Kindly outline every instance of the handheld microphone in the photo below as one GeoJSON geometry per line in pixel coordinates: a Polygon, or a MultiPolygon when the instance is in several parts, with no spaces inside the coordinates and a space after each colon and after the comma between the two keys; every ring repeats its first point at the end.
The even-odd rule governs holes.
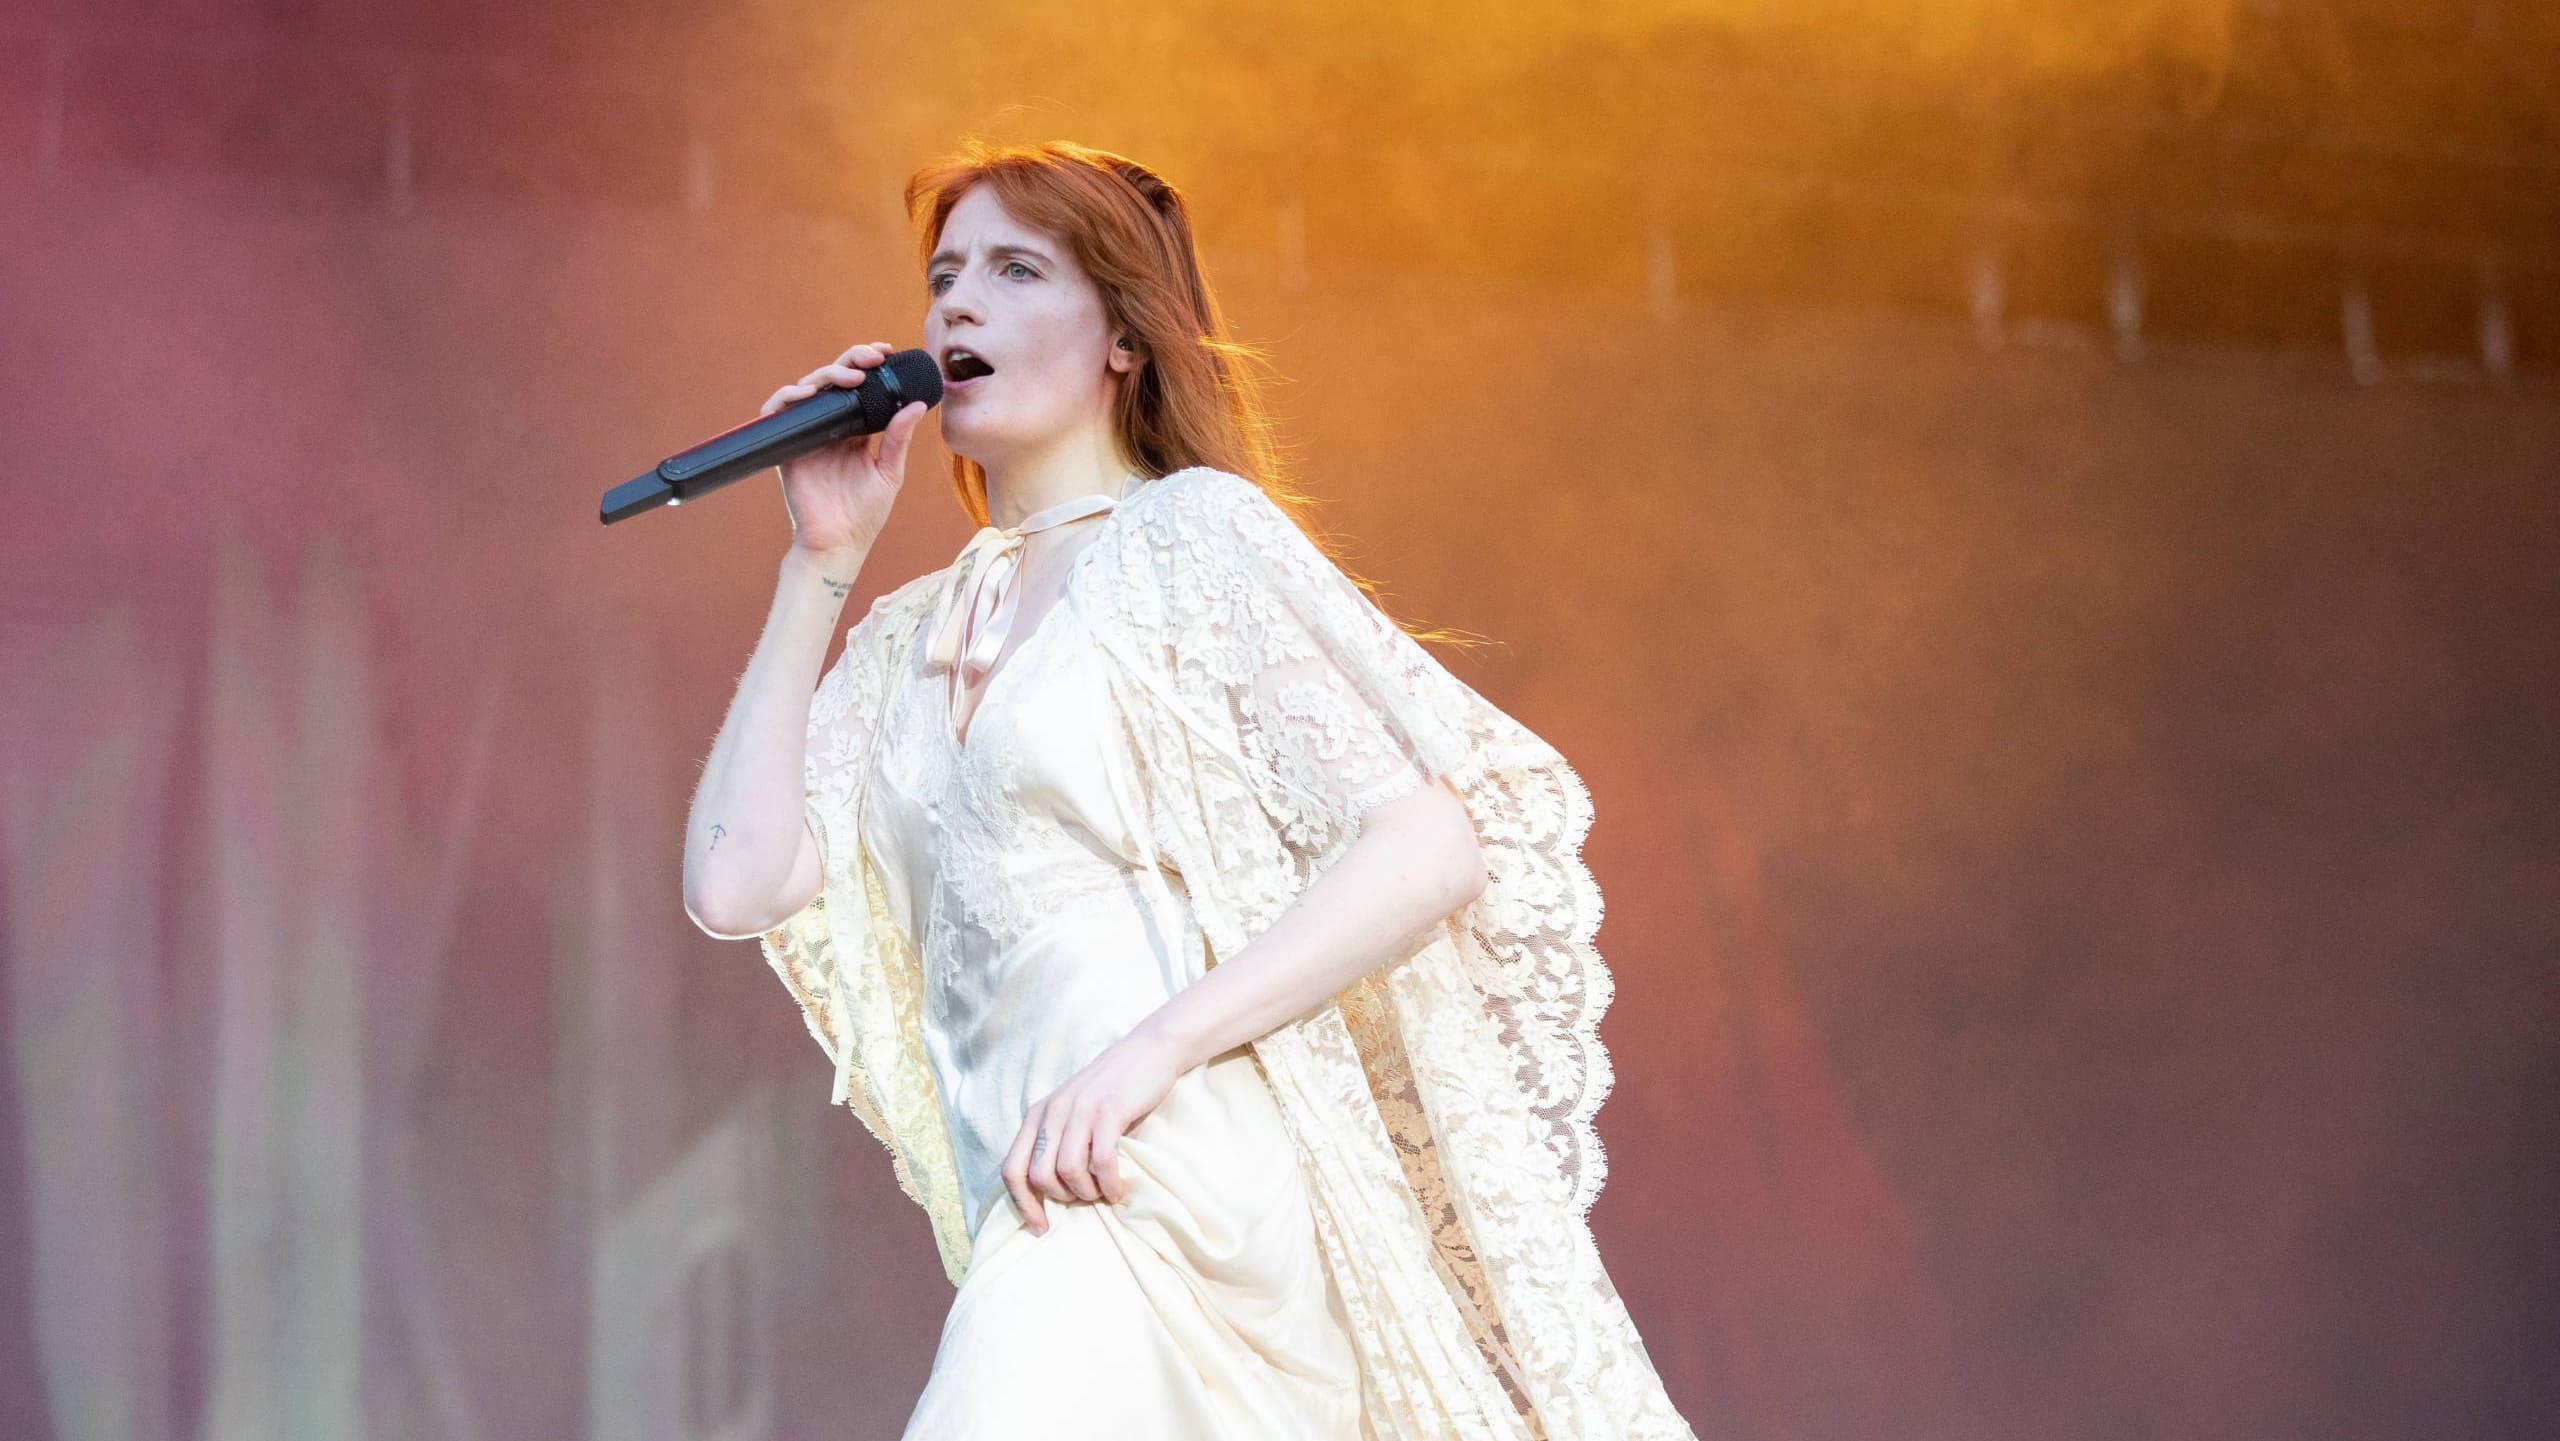
{"type": "Polygon", "coordinates": [[[840,439],[879,432],[910,401],[938,405],[944,389],[939,365],[927,350],[911,349],[894,352],[853,390],[827,386],[779,411],[710,438],[661,462],[656,468],[605,492],[600,505],[600,522],[608,525],[662,505],[676,505],[840,439]]]}

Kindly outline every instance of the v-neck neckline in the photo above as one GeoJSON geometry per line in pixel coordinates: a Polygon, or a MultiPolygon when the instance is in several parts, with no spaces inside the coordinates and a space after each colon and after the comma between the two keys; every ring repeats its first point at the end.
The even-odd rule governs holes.
{"type": "MultiPolygon", "coordinates": [[[[1003,656],[986,676],[978,696],[969,713],[965,734],[954,734],[958,719],[951,709],[947,687],[944,692],[943,714],[939,726],[943,739],[956,755],[965,757],[973,754],[974,740],[988,706],[995,700],[998,683],[1014,668],[1015,663],[1040,640],[1058,611],[1068,604],[1067,590],[1062,587],[1060,594],[1043,612],[1007,655],[1003,656]]],[[[1072,585],[1075,567],[1071,563],[1068,584],[1072,585]]],[[[1074,560],[1080,562],[1083,557],[1080,551],[1074,560]]]]}
{"type": "Polygon", "coordinates": [[[1069,558],[1066,576],[1056,596],[1007,655],[1001,656],[987,675],[969,713],[966,734],[954,734],[958,719],[945,686],[940,725],[941,738],[956,756],[972,756],[979,722],[995,696],[997,683],[1049,628],[1057,612],[1071,604],[1077,580],[1090,554],[1108,538],[1102,532],[1115,523],[1135,486],[1094,520],[1095,533],[1069,558]]]}
{"type": "Polygon", "coordinates": [[[1048,628],[1057,610],[1071,604],[1077,581],[1091,553],[1107,540],[1107,530],[1118,523],[1130,502],[1145,490],[1198,467],[1194,465],[1161,476],[1133,481],[1094,520],[1095,534],[1069,559],[1066,576],[1056,597],[1008,655],[1000,656],[986,677],[977,700],[970,710],[966,734],[955,734],[957,716],[945,686],[939,724],[940,740],[951,756],[964,759],[973,756],[978,724],[989,704],[994,702],[997,682],[1048,628]]]}

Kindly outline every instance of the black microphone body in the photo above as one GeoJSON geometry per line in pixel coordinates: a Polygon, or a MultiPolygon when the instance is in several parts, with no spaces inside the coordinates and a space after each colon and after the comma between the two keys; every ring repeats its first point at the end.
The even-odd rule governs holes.
{"type": "Polygon", "coordinates": [[[705,440],[661,462],[656,468],[607,491],[600,505],[600,521],[607,525],[662,505],[676,505],[838,440],[880,432],[907,403],[938,404],[943,391],[940,367],[928,351],[911,349],[895,352],[852,390],[829,386],[778,411],[705,440]]]}

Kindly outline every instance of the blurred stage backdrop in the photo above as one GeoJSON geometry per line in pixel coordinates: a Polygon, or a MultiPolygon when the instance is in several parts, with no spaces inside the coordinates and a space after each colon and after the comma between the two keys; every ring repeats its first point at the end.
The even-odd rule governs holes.
{"type": "MultiPolygon", "coordinates": [[[[1403,613],[1501,639],[1449,664],[1573,758],[1595,790],[1619,1088],[1600,1116],[1614,1166],[1593,1225],[1655,1359],[1702,1438],[2098,1440],[2525,1436],[2560,1409],[2556,737],[2560,739],[2560,7],[2503,0],[1644,0],[1631,4],[825,6],[654,0],[20,0],[0,22],[0,1013],[0,1434],[29,1441],[293,1438],[894,1438],[950,1301],[926,1232],[755,948],[694,931],[677,899],[681,815],[768,602],[787,523],[771,476],[608,530],[596,498],[858,339],[919,340],[923,297],[898,182],[963,135],[1076,139],[1141,156],[1191,191],[1233,317],[1291,376],[1279,406],[1332,528],[1403,613]]],[[[969,533],[930,440],[855,602],[949,559],[969,533]]]]}

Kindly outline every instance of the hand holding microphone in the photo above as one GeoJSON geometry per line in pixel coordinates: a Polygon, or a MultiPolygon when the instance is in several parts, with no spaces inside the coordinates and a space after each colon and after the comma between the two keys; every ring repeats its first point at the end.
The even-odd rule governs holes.
{"type": "Polygon", "coordinates": [[[769,467],[780,466],[797,548],[814,556],[867,547],[884,524],[901,482],[911,437],[924,412],[942,398],[942,376],[933,356],[919,348],[892,352],[884,342],[852,346],[831,363],[774,392],[755,421],[713,437],[661,462],[656,468],[605,493],[599,517],[607,525],[657,507],[682,503],[769,467]]]}
{"type": "MultiPolygon", "coordinates": [[[[779,463],[779,470],[796,546],[816,557],[849,548],[865,553],[886,522],[900,488],[912,435],[929,406],[921,399],[903,403],[877,434],[854,433],[779,463]]],[[[838,359],[775,391],[759,411],[767,417],[830,386],[851,391],[865,384],[866,372],[889,364],[892,354],[886,342],[849,347],[838,359]]]]}

